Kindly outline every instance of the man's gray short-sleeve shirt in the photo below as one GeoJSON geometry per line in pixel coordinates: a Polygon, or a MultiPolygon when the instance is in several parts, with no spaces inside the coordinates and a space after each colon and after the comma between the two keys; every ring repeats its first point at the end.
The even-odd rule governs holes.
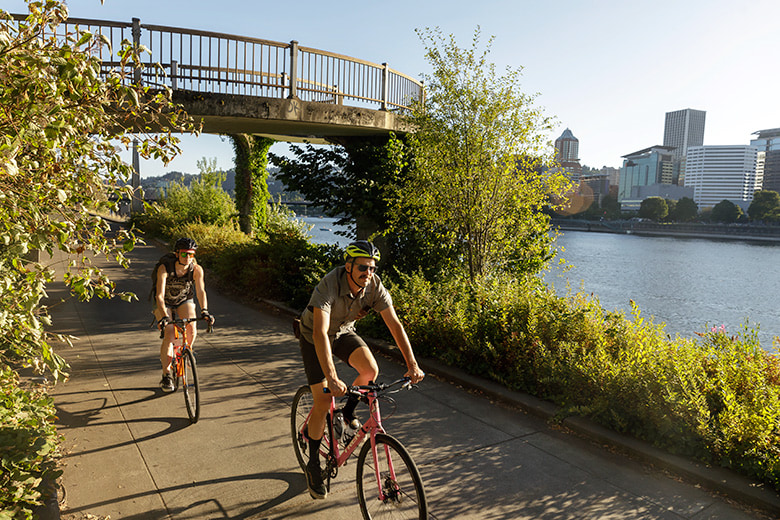
{"type": "Polygon", "coordinates": [[[355,320],[361,317],[361,312],[370,309],[381,312],[392,305],[391,296],[376,275],[372,276],[370,282],[357,296],[353,296],[350,290],[347,278],[348,274],[344,265],[333,270],[322,279],[314,290],[307,307],[301,317],[301,334],[309,343],[313,343],[313,308],[319,308],[330,314],[330,322],[327,335],[333,340],[341,334],[348,331],[354,331],[355,320]]]}

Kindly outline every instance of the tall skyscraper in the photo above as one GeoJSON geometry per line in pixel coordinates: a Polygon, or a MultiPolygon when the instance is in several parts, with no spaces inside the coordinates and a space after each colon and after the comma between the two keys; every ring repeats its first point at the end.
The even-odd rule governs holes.
{"type": "Polygon", "coordinates": [[[688,147],[695,146],[702,146],[705,126],[706,111],[690,109],[685,109],[672,112],[667,112],[665,118],[665,122],[663,146],[676,148],[673,152],[675,156],[684,159],[687,152],[688,147]]]}
{"type": "Polygon", "coordinates": [[[579,142],[568,127],[559,138],[555,142],[556,158],[563,169],[574,182],[578,181],[582,172],[582,167],[579,161],[578,152],[579,146],[579,142]]]}

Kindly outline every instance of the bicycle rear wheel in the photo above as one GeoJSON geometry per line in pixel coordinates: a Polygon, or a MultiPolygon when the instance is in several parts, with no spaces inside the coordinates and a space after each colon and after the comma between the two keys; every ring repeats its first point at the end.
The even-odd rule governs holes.
{"type": "Polygon", "coordinates": [[[308,443],[303,434],[303,428],[307,421],[313,405],[313,398],[311,390],[309,386],[302,386],[297,391],[293,400],[291,411],[291,431],[292,441],[296,457],[301,468],[304,472],[309,459],[309,454],[308,443]]]}
{"type": "Polygon", "coordinates": [[[199,420],[200,410],[199,387],[195,358],[191,350],[187,349],[183,352],[182,363],[183,361],[182,380],[182,386],[187,410],[191,423],[195,423],[199,420]]]}
{"type": "Polygon", "coordinates": [[[427,502],[419,471],[407,450],[398,440],[389,435],[378,433],[376,437],[376,455],[373,455],[370,441],[365,442],[358,456],[356,472],[358,498],[362,514],[366,520],[399,519],[428,519],[427,502]]]}

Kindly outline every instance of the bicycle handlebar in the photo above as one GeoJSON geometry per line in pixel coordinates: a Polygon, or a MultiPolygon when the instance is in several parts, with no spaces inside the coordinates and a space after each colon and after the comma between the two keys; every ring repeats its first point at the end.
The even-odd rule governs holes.
{"type": "MultiPolygon", "coordinates": [[[[390,383],[371,383],[367,385],[362,385],[348,386],[346,394],[354,394],[359,396],[369,392],[382,392],[399,385],[401,385],[401,389],[410,389],[414,386],[411,381],[411,377],[402,377],[390,383]]],[[[326,387],[322,389],[324,393],[330,393],[330,389],[326,387]]]]}
{"type": "MultiPolygon", "coordinates": [[[[204,320],[208,322],[208,325],[206,331],[209,333],[213,332],[213,326],[212,321],[205,317],[198,317],[196,318],[181,318],[169,319],[167,324],[180,325],[184,326],[189,323],[194,322],[200,320],[204,320]]],[[[162,328],[160,331],[160,338],[162,339],[164,336],[164,331],[162,328]]],[[[154,319],[151,326],[155,325],[154,319]]]]}

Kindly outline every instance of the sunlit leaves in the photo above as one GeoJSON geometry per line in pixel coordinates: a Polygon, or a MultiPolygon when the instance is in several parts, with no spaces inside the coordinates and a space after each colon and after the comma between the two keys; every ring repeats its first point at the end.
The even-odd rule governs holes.
{"type": "Polygon", "coordinates": [[[508,69],[501,75],[488,60],[492,39],[482,50],[479,30],[475,31],[472,46],[464,49],[458,46],[453,37],[446,38],[437,30],[417,31],[426,48],[426,57],[434,71],[426,79],[426,103],[416,107],[409,120],[416,129],[410,142],[414,152],[414,174],[410,181],[398,187],[394,222],[396,228],[403,228],[410,221],[437,234],[440,240],[457,250],[459,263],[472,279],[495,268],[535,273],[550,256],[547,220],[542,211],[552,195],[563,193],[567,187],[565,180],[558,174],[546,171],[552,152],[545,136],[553,122],[534,106],[534,96],[524,94],[520,85],[521,69],[508,69]]]}
{"type": "MultiPolygon", "coordinates": [[[[4,326],[0,328],[0,361],[36,362],[59,375],[65,364],[52,350],[42,324],[49,321],[46,307],[41,304],[47,284],[55,279],[47,262],[56,262],[58,253],[68,256],[66,280],[75,296],[83,300],[114,295],[113,281],[91,265],[91,256],[103,255],[125,265],[135,237],[131,232],[107,236],[108,225],[96,214],[106,214],[117,208],[116,200],[133,195],[126,185],[132,168],[121,160],[115,137],[125,135],[136,122],[144,121],[149,128],[164,129],[161,133],[136,134],[146,155],[168,160],[179,151],[167,122],[167,113],[175,114],[183,130],[191,129],[189,119],[169,103],[168,92],[158,93],[132,83],[131,73],[143,50],[127,42],[114,60],[120,64],[103,77],[97,50],[107,42],[106,37],[61,25],[68,12],[58,1],[29,2],[30,17],[23,21],[13,21],[3,12],[0,30],[0,276],[2,319],[4,326]]],[[[128,147],[132,139],[121,139],[128,147]]]]}

